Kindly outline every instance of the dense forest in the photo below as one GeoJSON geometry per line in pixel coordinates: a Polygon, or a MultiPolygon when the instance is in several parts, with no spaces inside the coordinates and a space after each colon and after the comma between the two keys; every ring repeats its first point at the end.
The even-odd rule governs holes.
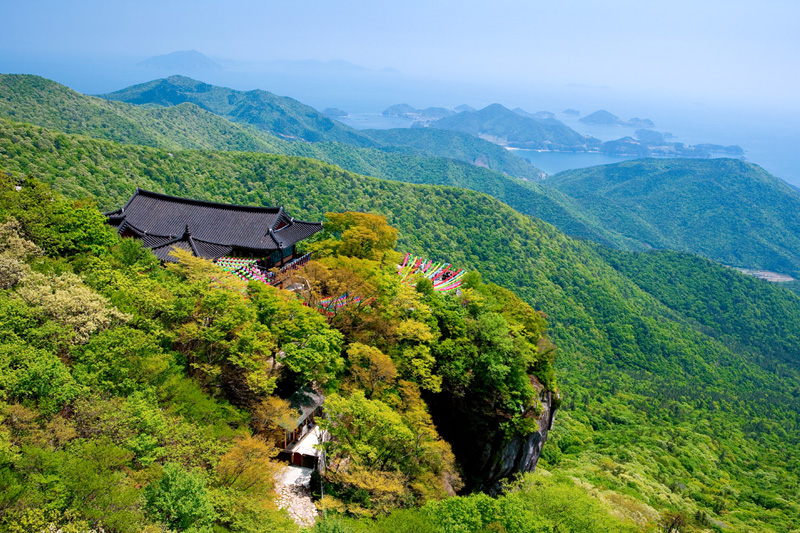
{"type": "MultiPolygon", "coordinates": [[[[800,519],[796,454],[800,445],[797,318],[800,314],[800,298],[782,289],[696,257],[676,254],[614,252],[570,238],[548,224],[519,213],[486,195],[449,187],[413,185],[364,177],[309,159],[254,153],[167,150],[122,144],[61,133],[5,120],[0,122],[0,165],[18,177],[35,176],[71,199],[95,198],[101,209],[119,208],[136,187],[203,199],[259,205],[283,205],[299,218],[322,219],[327,212],[359,211],[379,214],[399,230],[397,249],[448,260],[480,272],[485,280],[511,290],[548,319],[547,335],[558,346],[556,363],[562,406],[540,462],[541,473],[522,481],[500,500],[486,500],[477,495],[448,499],[394,512],[370,522],[331,519],[329,527],[347,531],[370,527],[399,530],[398,523],[415,524],[435,515],[444,522],[430,527],[448,531],[448,512],[461,513],[475,531],[503,527],[515,531],[511,517],[539,512],[543,531],[588,529],[584,521],[559,526],[556,510],[548,516],[540,491],[551,491],[554,502],[577,501],[620,526],[644,531],[672,518],[694,529],[787,531],[800,519]],[[759,313],[736,312],[742,308],[759,309],[759,313]]],[[[41,267],[47,272],[86,272],[78,259],[75,266],[41,267]]],[[[344,505],[359,514],[358,500],[348,500],[342,491],[344,505]]],[[[201,389],[208,384],[190,372],[190,381],[201,389]]],[[[402,379],[422,385],[407,374],[395,363],[402,379]]],[[[439,474],[451,471],[444,453],[439,474]]],[[[180,352],[180,344],[167,344],[162,350],[180,352]]],[[[419,504],[428,498],[406,488],[419,504]]],[[[131,314],[130,309],[111,300],[121,313],[131,314]]],[[[492,298],[510,298],[497,290],[490,291],[492,298]]],[[[169,462],[158,458],[154,463],[166,470],[169,462]]],[[[27,238],[45,251],[48,243],[27,238]]],[[[181,277],[178,271],[151,275],[181,277]]],[[[378,347],[389,357],[394,347],[378,347]]],[[[442,356],[431,349],[438,365],[442,356]]],[[[74,261],[51,259],[60,265],[74,261]]]]}
{"type": "Polygon", "coordinates": [[[671,160],[649,159],[567,171],[548,178],[546,183],[567,195],[582,209],[594,215],[603,227],[623,234],[647,247],[692,252],[731,266],[766,269],[797,276],[800,272],[800,194],[787,184],[755,165],[734,159],[688,160],[671,160]]]}

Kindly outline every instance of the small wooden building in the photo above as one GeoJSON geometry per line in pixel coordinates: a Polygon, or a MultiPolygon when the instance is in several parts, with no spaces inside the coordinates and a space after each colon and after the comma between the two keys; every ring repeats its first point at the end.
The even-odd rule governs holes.
{"type": "Polygon", "coordinates": [[[283,449],[288,449],[295,443],[302,439],[316,424],[315,418],[322,415],[322,407],[324,400],[324,396],[309,387],[304,387],[293,394],[288,400],[290,407],[298,411],[299,415],[292,425],[283,425],[284,432],[283,449]]]}
{"type": "Polygon", "coordinates": [[[120,236],[137,238],[163,262],[176,262],[170,252],[175,249],[187,250],[196,256],[214,261],[225,256],[260,258],[259,266],[266,269],[285,265],[296,258],[296,243],[322,230],[322,223],[301,221],[288,216],[282,207],[261,207],[224,204],[178,197],[137,189],[125,206],[120,209],[106,214],[109,224],[116,227],[120,236]]]}

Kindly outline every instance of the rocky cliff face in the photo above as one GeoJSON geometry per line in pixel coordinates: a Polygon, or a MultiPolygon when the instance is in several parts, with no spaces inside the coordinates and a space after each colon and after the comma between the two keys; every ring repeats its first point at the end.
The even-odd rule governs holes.
{"type": "Polygon", "coordinates": [[[552,428],[556,409],[555,402],[557,393],[545,390],[542,384],[535,378],[531,379],[540,394],[540,400],[543,408],[541,413],[536,419],[539,430],[525,437],[516,436],[507,441],[500,435],[484,444],[480,460],[481,484],[475,488],[495,495],[501,488],[502,481],[512,476],[516,473],[533,471],[537,464],[549,432],[552,428]]]}
{"type": "Polygon", "coordinates": [[[502,482],[517,473],[532,471],[536,466],[549,431],[553,425],[557,403],[557,393],[546,389],[535,377],[531,376],[531,382],[539,393],[542,410],[536,417],[538,427],[537,431],[525,437],[515,436],[507,440],[499,427],[499,419],[488,420],[475,417],[477,409],[462,399],[445,398],[441,395],[429,402],[434,420],[441,435],[450,443],[457,458],[464,471],[465,485],[464,490],[469,491],[479,490],[492,494],[498,493],[502,487],[502,482]]]}

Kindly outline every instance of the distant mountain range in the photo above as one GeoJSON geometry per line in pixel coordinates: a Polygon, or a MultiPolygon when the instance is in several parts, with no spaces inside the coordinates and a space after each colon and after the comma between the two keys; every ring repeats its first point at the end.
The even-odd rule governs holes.
{"type": "Polygon", "coordinates": [[[434,156],[458,159],[479,167],[496,170],[510,176],[537,181],[545,177],[545,173],[530,164],[524,159],[516,156],[513,152],[495,144],[470,134],[433,128],[395,128],[382,130],[361,130],[365,135],[385,146],[401,146],[415,149],[434,156]]]}
{"type": "MultiPolygon", "coordinates": [[[[499,104],[493,104],[478,111],[468,106],[460,106],[454,110],[438,107],[433,107],[421,110],[406,104],[396,104],[383,111],[383,115],[402,117],[414,121],[413,127],[427,127],[468,133],[508,148],[527,149],[540,151],[583,152],[593,152],[619,156],[653,157],[708,158],[715,154],[739,157],[745,155],[740,146],[723,146],[711,144],[687,145],[683,143],[667,141],[671,134],[648,130],[655,125],[648,119],[635,118],[625,121],[603,109],[579,120],[584,123],[597,125],[637,127],[636,137],[627,136],[615,140],[603,142],[593,137],[580,134],[557,119],[554,113],[546,111],[531,113],[519,108],[511,110],[499,104]]],[[[565,114],[574,116],[580,112],[566,109],[565,114]]]]}
{"type": "Polygon", "coordinates": [[[359,146],[369,146],[373,143],[355,130],[326,116],[310,107],[293,99],[279,96],[263,90],[241,91],[211,85],[182,76],[171,76],[100,96],[105,99],[133,104],[153,104],[161,106],[171,106],[189,102],[235,122],[250,124],[264,131],[288,140],[302,140],[310,142],[329,141],[343,142],[359,146]]]}
{"type": "Polygon", "coordinates": [[[531,118],[537,120],[543,121],[550,120],[555,120],[555,114],[551,112],[547,111],[541,111],[534,113],[530,113],[519,107],[511,110],[521,116],[531,118]]]}
{"type": "Polygon", "coordinates": [[[381,113],[385,116],[389,116],[405,118],[414,121],[414,126],[427,126],[432,122],[442,118],[454,115],[457,111],[441,107],[431,107],[424,109],[417,109],[407,104],[398,104],[389,107],[381,113]]]}
{"type": "MultiPolygon", "coordinates": [[[[166,54],[153,56],[138,63],[137,66],[164,71],[169,74],[177,74],[181,73],[198,74],[220,71],[228,69],[235,70],[241,70],[242,68],[268,71],[297,72],[357,73],[369,71],[368,68],[342,60],[321,61],[312,59],[302,60],[291,60],[281,59],[257,62],[244,62],[221,59],[217,61],[213,60],[203,53],[196,50],[176,51],[166,54]]],[[[382,72],[387,72],[392,69],[383,69],[382,72]]]]}
{"type": "Polygon", "coordinates": [[[187,72],[219,71],[225,69],[222,65],[212,60],[202,53],[195,50],[188,51],[178,51],[167,54],[150,57],[137,65],[148,68],[165,70],[173,73],[178,72],[187,72]]]}
{"type": "MultiPolygon", "coordinates": [[[[335,164],[352,171],[384,178],[422,183],[443,182],[494,183],[507,175],[538,180],[545,174],[525,160],[496,145],[469,135],[439,130],[435,139],[429,139],[433,130],[402,130],[398,132],[363,132],[355,145],[330,141],[318,142],[292,142],[247,124],[236,123],[188,102],[166,107],[153,104],[135,105],[84,95],[50,80],[30,75],[0,75],[0,115],[54,129],[125,143],[141,144],[170,150],[189,149],[209,149],[264,152],[311,157],[335,164]]],[[[296,130],[304,126],[283,112],[280,116],[279,132],[296,130]]],[[[291,110],[296,107],[297,101],[275,96],[275,100],[291,110]]],[[[305,105],[302,109],[318,124],[322,123],[321,115],[305,105]]],[[[261,116],[257,111],[250,116],[261,116]]],[[[264,114],[273,112],[264,108],[264,114]]],[[[320,130],[320,137],[327,132],[320,130]]]]}
{"type": "Polygon", "coordinates": [[[585,151],[601,145],[599,140],[581,135],[556,119],[553,113],[545,111],[530,113],[520,108],[510,110],[499,104],[493,104],[479,111],[467,105],[461,105],[453,109],[438,107],[418,109],[406,104],[396,104],[384,110],[382,115],[406,118],[414,121],[412,127],[427,127],[444,130],[457,131],[480,137],[503,146],[546,150],[575,151],[585,151]]]}
{"type": "Polygon", "coordinates": [[[323,110],[324,114],[330,117],[335,118],[344,117],[348,116],[348,112],[338,108],[327,108],[323,110]]]}

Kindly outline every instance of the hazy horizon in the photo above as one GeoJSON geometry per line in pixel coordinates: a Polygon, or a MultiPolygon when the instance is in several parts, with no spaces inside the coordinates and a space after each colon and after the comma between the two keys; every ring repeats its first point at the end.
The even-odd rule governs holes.
{"type": "Polygon", "coordinates": [[[0,72],[36,73],[92,95],[181,72],[206,82],[244,90],[258,88],[300,100],[319,109],[337,106],[351,112],[378,112],[389,105],[404,102],[416,107],[470,105],[478,108],[496,102],[511,107],[559,112],[570,106],[586,114],[602,108],[623,117],[653,118],[657,130],[683,134],[681,141],[744,145],[749,160],[800,186],[800,157],[792,155],[799,138],[800,95],[795,88],[800,77],[800,3],[775,0],[757,2],[711,0],[700,4],[683,0],[662,4],[617,0],[601,3],[577,0],[556,3],[509,1],[489,3],[471,1],[430,3],[412,0],[399,7],[359,0],[336,4],[312,0],[288,3],[244,1],[233,3],[179,0],[117,4],[92,0],[73,3],[35,0],[7,5],[0,23],[0,72]],[[177,72],[136,67],[143,59],[182,50],[197,50],[227,67],[223,71],[177,72]],[[318,70],[279,67],[277,61],[343,61],[356,66],[318,70]],[[785,160],[779,165],[769,159],[768,149],[781,150],[785,160]],[[751,139],[737,137],[744,131],[751,139]]]}
{"type": "Polygon", "coordinates": [[[683,0],[657,4],[626,0],[545,2],[501,1],[491,3],[471,1],[426,2],[410,0],[398,6],[361,0],[335,4],[314,0],[286,3],[246,0],[233,3],[179,0],[124,3],[90,0],[78,3],[49,0],[32,0],[8,4],[0,24],[3,36],[0,53],[7,60],[18,55],[41,59],[54,55],[63,58],[143,58],[175,51],[196,49],[211,57],[247,62],[282,59],[343,60],[372,69],[395,68],[409,76],[453,81],[482,82],[490,79],[500,83],[606,86],[625,92],[647,92],[653,95],[670,94],[685,100],[716,99],[727,102],[781,102],[785,108],[800,109],[800,96],[797,92],[800,56],[800,3],[783,0],[759,1],[711,0],[700,3],[683,0]]]}

